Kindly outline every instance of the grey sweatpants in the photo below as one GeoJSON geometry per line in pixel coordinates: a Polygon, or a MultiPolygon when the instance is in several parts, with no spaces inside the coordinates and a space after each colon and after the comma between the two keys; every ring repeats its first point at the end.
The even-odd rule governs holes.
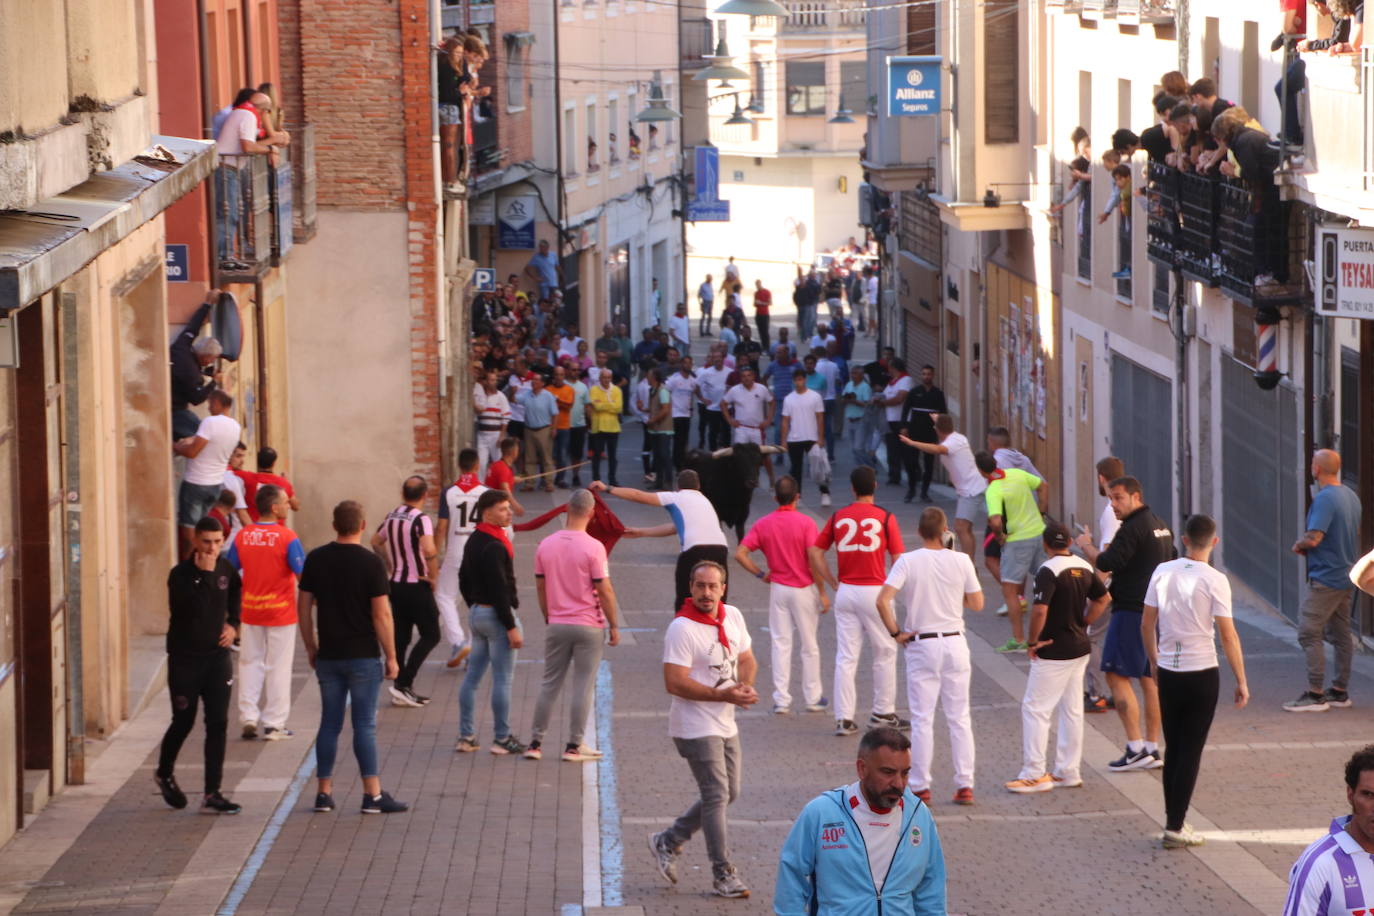
{"type": "Polygon", "coordinates": [[[1325,673],[1325,650],[1324,639],[1333,645],[1335,668],[1331,685],[1338,690],[1348,689],[1353,653],[1353,643],[1351,629],[1351,604],[1353,588],[1333,588],[1308,580],[1309,591],[1301,607],[1298,640],[1305,653],[1309,686],[1312,692],[1321,693],[1324,687],[1325,673]]]}
{"type": "Polygon", "coordinates": [[[1096,697],[1107,697],[1110,692],[1100,668],[1103,648],[1103,643],[1110,619],[1110,610],[1102,614],[1085,629],[1090,641],[1090,660],[1084,675],[1084,693],[1096,697]]]}
{"type": "Polygon", "coordinates": [[[709,857],[716,875],[730,865],[727,843],[727,806],[739,796],[741,782],[741,748],[738,734],[729,738],[707,737],[691,739],[673,738],[678,752],[688,763],[699,788],[700,798],[667,830],[667,839],[672,848],[678,849],[700,829],[703,833],[709,857]]]}
{"type": "Polygon", "coordinates": [[[595,686],[596,672],[602,657],[604,629],[598,626],[549,624],[545,637],[545,666],[541,690],[535,708],[531,740],[542,741],[552,710],[570,667],[574,673],[569,704],[570,718],[567,744],[581,745],[595,686]]]}

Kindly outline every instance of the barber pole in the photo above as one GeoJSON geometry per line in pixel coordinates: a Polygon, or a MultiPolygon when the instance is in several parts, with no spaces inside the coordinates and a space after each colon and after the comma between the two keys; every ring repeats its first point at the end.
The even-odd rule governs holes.
{"type": "Polygon", "coordinates": [[[1253,377],[1262,390],[1271,390],[1277,385],[1283,374],[1278,369],[1278,328],[1281,317],[1276,310],[1260,309],[1256,311],[1255,322],[1256,344],[1256,368],[1253,377]]]}

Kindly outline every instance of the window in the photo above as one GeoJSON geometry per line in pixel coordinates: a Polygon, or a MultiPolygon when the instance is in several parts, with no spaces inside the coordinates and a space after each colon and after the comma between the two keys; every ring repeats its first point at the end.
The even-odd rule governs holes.
{"type": "Polygon", "coordinates": [[[576,111],[574,107],[568,105],[563,112],[563,166],[565,175],[574,176],[578,174],[577,168],[578,160],[578,144],[579,140],[576,128],[576,111]]]}
{"type": "Polygon", "coordinates": [[[526,78],[527,48],[518,40],[513,41],[507,40],[506,45],[506,111],[520,111],[526,107],[527,88],[526,78]]]}
{"type": "MultiPolygon", "coordinates": [[[[642,142],[638,127],[635,119],[639,112],[637,96],[637,87],[632,86],[628,89],[626,107],[627,119],[626,140],[627,160],[634,161],[640,159],[642,151],[642,142]]],[[[626,6],[627,10],[629,6],[628,0],[626,6]]]]}
{"type": "Polygon", "coordinates": [[[1151,302],[1152,310],[1157,317],[1167,318],[1170,312],[1171,306],[1170,271],[1156,264],[1152,266],[1154,277],[1151,302]]]}
{"type": "Polygon", "coordinates": [[[936,36],[936,3],[909,3],[906,12],[907,33],[906,38],[907,53],[913,55],[933,55],[938,54],[936,36]]]}
{"type": "Polygon", "coordinates": [[[786,61],[785,70],[787,89],[787,113],[793,115],[823,115],[825,111],[825,63],[821,61],[786,61]]]}
{"type": "Polygon", "coordinates": [[[597,130],[596,107],[595,101],[589,101],[586,105],[587,161],[587,169],[589,173],[599,171],[600,167],[598,134],[597,130]]]}
{"type": "Polygon", "coordinates": [[[620,162],[619,153],[619,135],[620,129],[619,102],[617,98],[611,96],[608,100],[608,125],[607,148],[607,161],[614,166],[620,162]]]}
{"type": "Polygon", "coordinates": [[[840,93],[836,105],[837,111],[842,100],[844,106],[851,111],[862,112],[866,110],[868,93],[867,60],[840,62],[840,93]]]}
{"type": "Polygon", "coordinates": [[[984,20],[984,53],[983,67],[984,89],[984,138],[987,143],[1014,143],[1019,141],[1020,88],[1019,83],[1019,13],[1018,0],[986,0],[983,4],[984,20]]]}

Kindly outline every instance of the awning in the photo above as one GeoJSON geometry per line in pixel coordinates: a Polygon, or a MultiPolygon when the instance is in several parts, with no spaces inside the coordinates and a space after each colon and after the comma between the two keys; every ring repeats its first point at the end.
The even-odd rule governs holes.
{"type": "Polygon", "coordinates": [[[17,310],[63,282],[189,192],[212,172],[216,161],[213,142],[176,137],[155,136],[146,152],[108,171],[93,174],[87,181],[55,196],[37,202],[26,210],[0,211],[0,315],[17,310]]]}
{"type": "Polygon", "coordinates": [[[515,31],[503,33],[503,40],[507,45],[519,48],[523,48],[531,46],[535,43],[536,38],[535,34],[529,31],[515,31]]]}

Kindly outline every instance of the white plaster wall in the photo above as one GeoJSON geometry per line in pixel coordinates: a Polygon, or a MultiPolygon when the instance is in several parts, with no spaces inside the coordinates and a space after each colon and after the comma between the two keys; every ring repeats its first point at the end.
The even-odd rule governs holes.
{"type": "MultiPolygon", "coordinates": [[[[316,239],[294,250],[287,280],[290,412],[293,447],[293,482],[303,510],[293,515],[298,533],[308,548],[332,539],[332,507],[343,499],[356,499],[364,505],[368,520],[375,523],[398,502],[400,482],[413,471],[414,458],[411,395],[410,323],[407,260],[407,225],[405,212],[354,212],[320,209],[316,239]]],[[[436,384],[439,366],[432,367],[436,384]]]]}

